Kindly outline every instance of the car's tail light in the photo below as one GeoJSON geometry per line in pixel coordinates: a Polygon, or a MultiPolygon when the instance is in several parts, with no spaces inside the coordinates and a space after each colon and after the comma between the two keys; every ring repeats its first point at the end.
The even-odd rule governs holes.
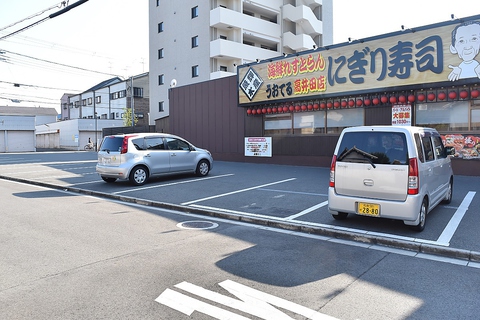
{"type": "Polygon", "coordinates": [[[121,154],[124,154],[128,152],[128,138],[126,135],[123,139],[121,150],[121,154]]]}
{"type": "Polygon", "coordinates": [[[413,158],[409,159],[409,166],[408,187],[408,194],[410,195],[414,195],[418,194],[419,190],[419,178],[418,163],[417,158],[413,158]]]}
{"type": "Polygon", "coordinates": [[[335,187],[335,172],[336,160],[336,156],[335,154],[332,158],[332,160],[330,170],[330,177],[329,186],[331,187],[335,187]]]}

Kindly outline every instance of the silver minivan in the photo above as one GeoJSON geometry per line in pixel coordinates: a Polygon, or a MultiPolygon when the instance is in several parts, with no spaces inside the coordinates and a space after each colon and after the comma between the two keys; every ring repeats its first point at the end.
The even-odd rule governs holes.
{"type": "Polygon", "coordinates": [[[349,213],[353,214],[401,220],[415,230],[420,231],[424,230],[427,213],[441,202],[451,203],[453,188],[453,173],[449,156],[451,150],[444,147],[441,136],[435,129],[429,128],[405,126],[363,126],[346,128],[342,131],[335,149],[331,165],[328,198],[329,211],[336,220],[345,219],[349,213]]]}
{"type": "Polygon", "coordinates": [[[98,161],[96,167],[96,171],[104,181],[110,183],[114,182],[118,179],[128,179],[133,185],[141,185],[145,183],[149,177],[161,175],[184,173],[193,173],[199,176],[207,176],[213,165],[213,159],[211,153],[207,150],[199,148],[182,138],[174,135],[162,133],[131,133],[133,134],[112,135],[104,137],[98,153],[98,161]]]}

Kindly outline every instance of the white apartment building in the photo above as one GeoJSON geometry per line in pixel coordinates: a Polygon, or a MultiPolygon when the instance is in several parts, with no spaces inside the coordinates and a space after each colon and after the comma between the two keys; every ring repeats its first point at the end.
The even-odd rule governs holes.
{"type": "Polygon", "coordinates": [[[149,6],[150,124],[169,115],[168,90],[171,86],[180,86],[235,75],[237,65],[261,60],[333,44],[333,15],[332,0],[166,0],[150,0],[149,6]]]}

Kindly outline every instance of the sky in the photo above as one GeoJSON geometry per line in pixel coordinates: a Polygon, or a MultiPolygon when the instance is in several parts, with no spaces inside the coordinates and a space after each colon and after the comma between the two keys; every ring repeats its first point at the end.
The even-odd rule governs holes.
{"type": "MultiPolygon", "coordinates": [[[[149,71],[148,62],[148,0],[88,0],[88,1],[55,18],[48,19],[22,32],[1,40],[0,42],[0,73],[0,105],[56,108],[60,114],[60,99],[64,93],[80,93],[105,80],[118,76],[124,79],[149,71]]],[[[480,14],[480,2],[472,0],[404,0],[400,1],[382,0],[333,0],[334,17],[333,30],[334,43],[347,42],[348,38],[359,39],[400,30],[403,24],[406,29],[450,20],[452,13],[458,18],[480,14]]],[[[0,38],[45,18],[63,8],[62,3],[75,4],[78,0],[61,1],[57,0],[0,0],[0,38]],[[47,9],[43,14],[33,16],[47,9]]]]}

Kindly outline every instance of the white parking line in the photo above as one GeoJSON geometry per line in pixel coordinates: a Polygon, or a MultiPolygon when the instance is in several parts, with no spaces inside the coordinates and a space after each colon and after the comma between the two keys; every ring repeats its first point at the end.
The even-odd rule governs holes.
{"type": "Polygon", "coordinates": [[[213,196],[208,197],[191,201],[183,203],[181,204],[184,205],[189,205],[194,203],[213,199],[221,197],[239,193],[257,189],[272,185],[278,184],[294,180],[296,180],[296,178],[289,178],[291,179],[287,179],[262,185],[248,188],[230,192],[213,196]]]}
{"type": "Polygon", "coordinates": [[[444,243],[448,246],[462,219],[468,209],[470,204],[475,196],[476,192],[471,191],[467,193],[467,194],[462,202],[452,217],[449,222],[440,236],[437,240],[438,243],[444,243]]]}
{"type": "Polygon", "coordinates": [[[235,175],[233,174],[224,174],[226,175],[213,176],[202,178],[194,179],[186,181],[177,182],[164,184],[160,185],[154,185],[141,188],[136,187],[136,188],[120,191],[114,192],[111,194],[119,194],[123,193],[139,191],[140,190],[144,190],[169,186],[194,182],[197,182],[212,179],[225,177],[235,175]]]}
{"type": "Polygon", "coordinates": [[[323,207],[328,204],[328,201],[325,201],[321,203],[306,209],[296,214],[282,219],[283,220],[287,221],[292,220],[299,217],[309,213],[322,207],[323,207]]]}

